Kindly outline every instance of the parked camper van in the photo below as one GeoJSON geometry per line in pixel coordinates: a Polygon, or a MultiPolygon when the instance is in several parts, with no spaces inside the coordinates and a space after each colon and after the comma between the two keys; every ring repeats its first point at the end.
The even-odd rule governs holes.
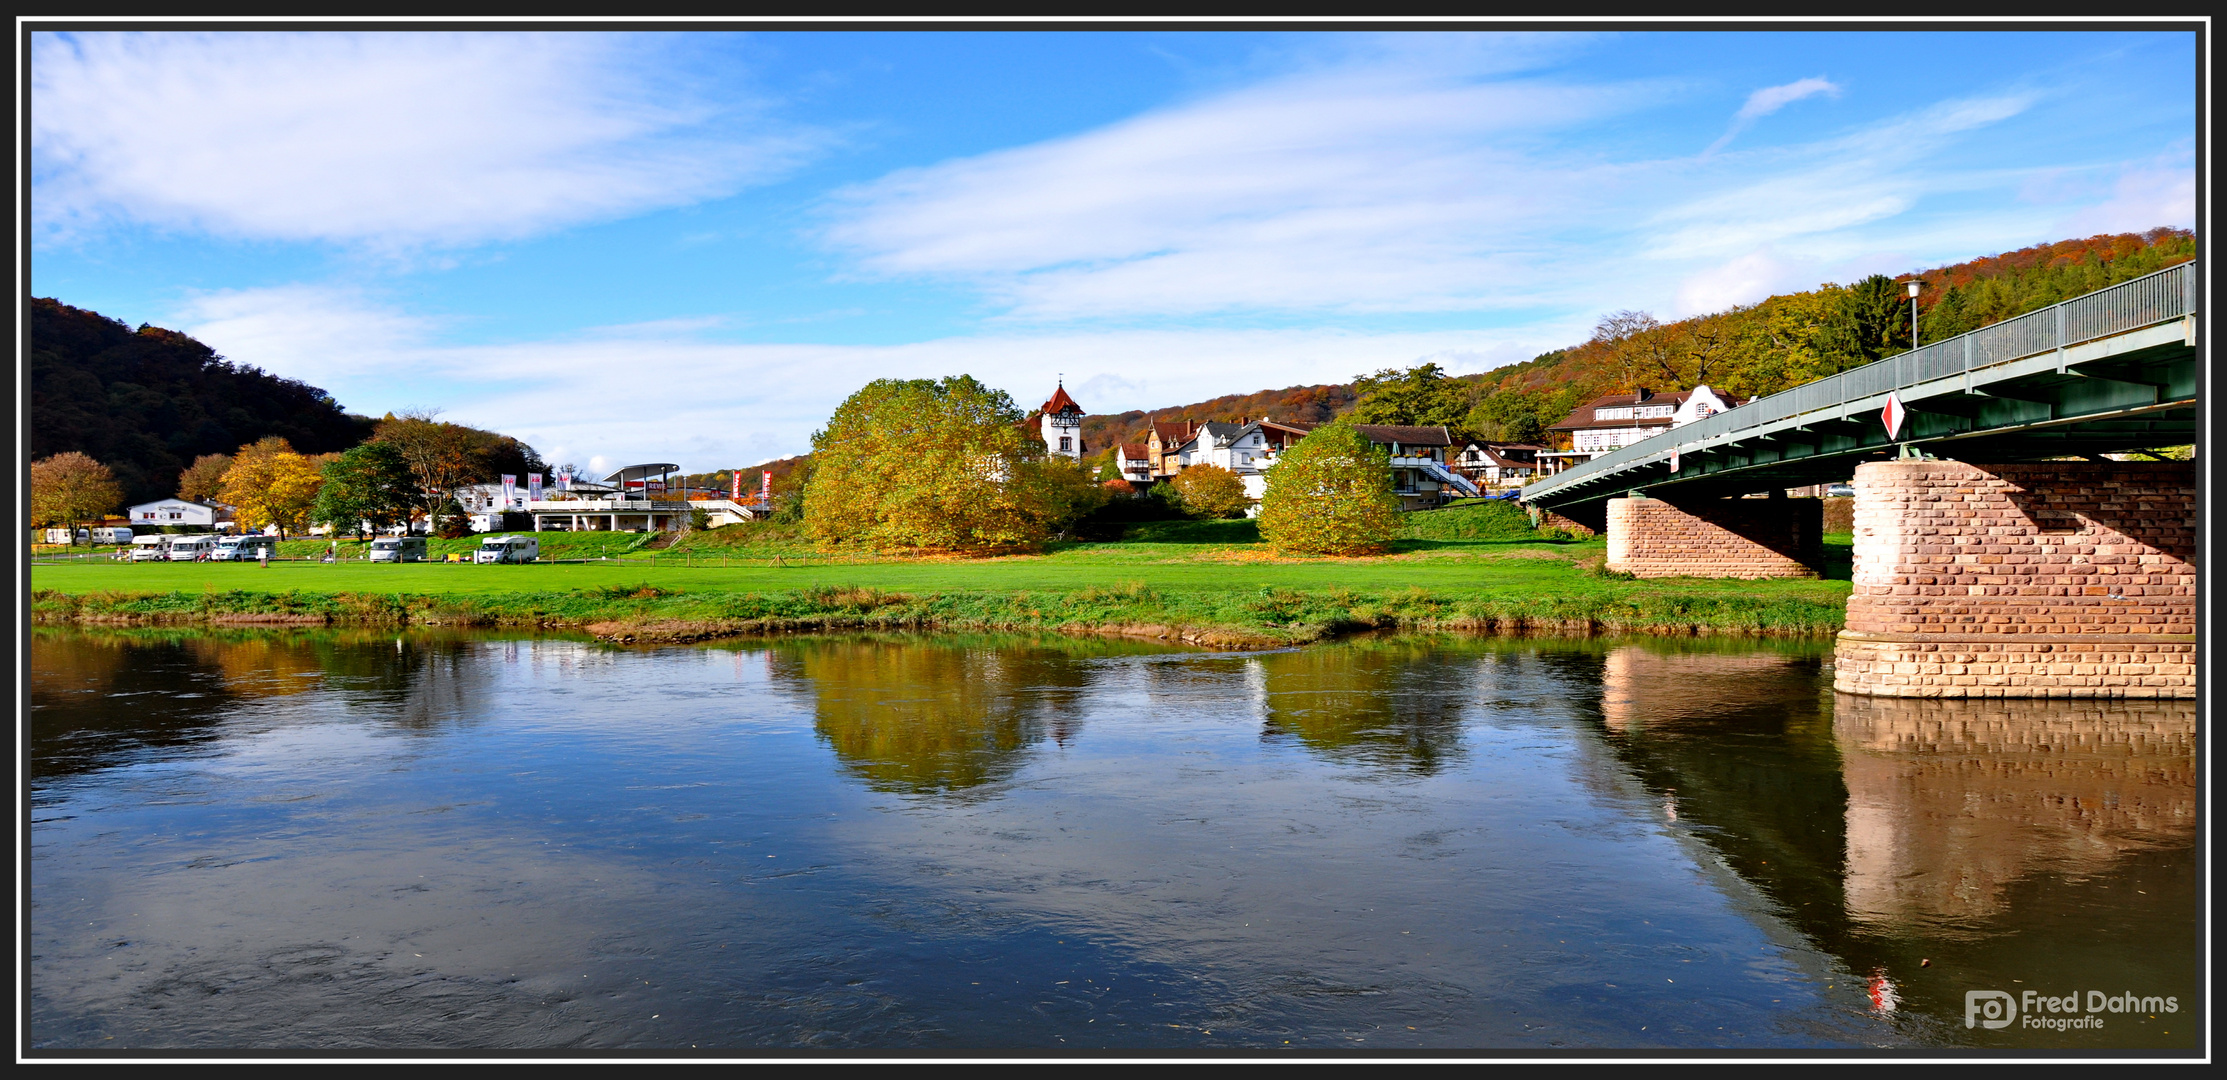
{"type": "Polygon", "coordinates": [[[133,538],[130,555],[131,561],[168,561],[170,544],[179,537],[169,534],[154,534],[133,538]]]}
{"type": "Polygon", "coordinates": [[[91,541],[96,544],[130,544],[134,542],[134,530],[128,526],[117,526],[115,527],[99,527],[91,530],[91,541]]]}
{"type": "Polygon", "coordinates": [[[219,537],[209,534],[200,535],[182,535],[173,537],[168,556],[169,561],[197,561],[214,554],[219,537]]]}
{"type": "Polygon", "coordinates": [[[538,540],[532,536],[514,536],[490,537],[482,541],[475,555],[475,562],[484,564],[495,563],[524,563],[534,561],[538,556],[538,540]]]}
{"type": "Polygon", "coordinates": [[[421,536],[380,537],[372,541],[368,557],[370,562],[424,562],[427,558],[427,540],[421,536]]]}
{"type": "Polygon", "coordinates": [[[272,558],[277,558],[277,541],[275,537],[258,534],[220,538],[210,557],[212,561],[258,561],[266,555],[272,558]]]}
{"type": "Polygon", "coordinates": [[[91,543],[90,531],[84,528],[73,529],[65,527],[50,528],[45,531],[45,543],[66,545],[74,543],[91,543]]]}

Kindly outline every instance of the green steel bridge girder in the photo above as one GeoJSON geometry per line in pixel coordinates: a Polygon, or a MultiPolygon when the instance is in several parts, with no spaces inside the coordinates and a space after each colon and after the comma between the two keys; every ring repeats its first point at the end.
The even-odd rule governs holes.
{"type": "Polygon", "coordinates": [[[1681,447],[1679,471],[1667,468],[1675,430],[1646,440],[1664,440],[1661,449],[1627,465],[1526,498],[1540,509],[1591,517],[1607,499],[1643,492],[1669,497],[1725,497],[1848,479],[1858,464],[1912,454],[1982,463],[2000,463],[2141,450],[2194,442],[2198,421],[2199,361],[2192,328],[2176,321],[1899,389],[1906,416],[1898,438],[1889,439],[1882,416],[1887,395],[1879,394],[1681,447]]]}

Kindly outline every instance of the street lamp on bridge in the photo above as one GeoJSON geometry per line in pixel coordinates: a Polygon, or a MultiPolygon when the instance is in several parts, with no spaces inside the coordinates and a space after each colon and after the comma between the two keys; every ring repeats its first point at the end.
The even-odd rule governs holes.
{"type": "Polygon", "coordinates": [[[1917,299],[1920,293],[1922,283],[1922,279],[1913,279],[1907,283],[1908,295],[1911,301],[1912,311],[1912,349],[1915,350],[1919,345],[1919,315],[1917,299]]]}

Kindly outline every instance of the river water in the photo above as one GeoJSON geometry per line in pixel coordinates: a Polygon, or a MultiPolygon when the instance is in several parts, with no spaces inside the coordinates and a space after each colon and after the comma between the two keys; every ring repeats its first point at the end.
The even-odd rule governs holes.
{"type": "Polygon", "coordinates": [[[799,638],[653,650],[460,633],[40,631],[32,642],[31,1043],[38,1048],[1248,1048],[1304,1050],[1702,1048],[2192,1048],[2197,1035],[2198,866],[2193,704],[1895,702],[1834,695],[1826,646],[1397,637],[1259,654],[1206,654],[1087,639],[968,637],[799,638]],[[1966,1025],[1969,993],[2000,991],[2026,1006],[2007,1028],[1966,1025]]]}

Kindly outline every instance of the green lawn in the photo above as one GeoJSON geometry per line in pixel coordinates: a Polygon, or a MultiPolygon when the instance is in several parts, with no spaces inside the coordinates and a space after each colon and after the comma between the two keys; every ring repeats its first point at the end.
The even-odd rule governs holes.
{"type": "MultiPolygon", "coordinates": [[[[841,556],[815,550],[789,526],[747,525],[696,533],[663,550],[621,550],[648,539],[634,534],[541,534],[545,558],[613,555],[608,561],[515,566],[342,562],[37,564],[32,569],[37,618],[187,619],[220,616],[664,626],[683,637],[738,630],[863,625],[999,628],[1175,627],[1212,630],[1259,641],[1302,640],[1362,627],[1518,629],[1666,629],[1681,632],[1822,634],[1837,630],[1848,589],[1845,579],[1749,582],[1708,579],[1633,580],[1600,573],[1604,542],[1538,539],[1526,529],[1504,539],[1436,539],[1507,531],[1495,508],[1456,517],[1420,516],[1390,555],[1356,559],[1281,559],[1265,548],[1250,521],[1153,523],[1134,527],[1122,542],[1056,544],[1040,555],[974,559],[841,556]]],[[[1846,578],[1846,536],[1828,537],[1828,572],[1846,578]]],[[[468,550],[477,540],[434,541],[435,554],[468,550]]],[[[325,541],[288,543],[286,553],[322,552],[325,541]]]]}

